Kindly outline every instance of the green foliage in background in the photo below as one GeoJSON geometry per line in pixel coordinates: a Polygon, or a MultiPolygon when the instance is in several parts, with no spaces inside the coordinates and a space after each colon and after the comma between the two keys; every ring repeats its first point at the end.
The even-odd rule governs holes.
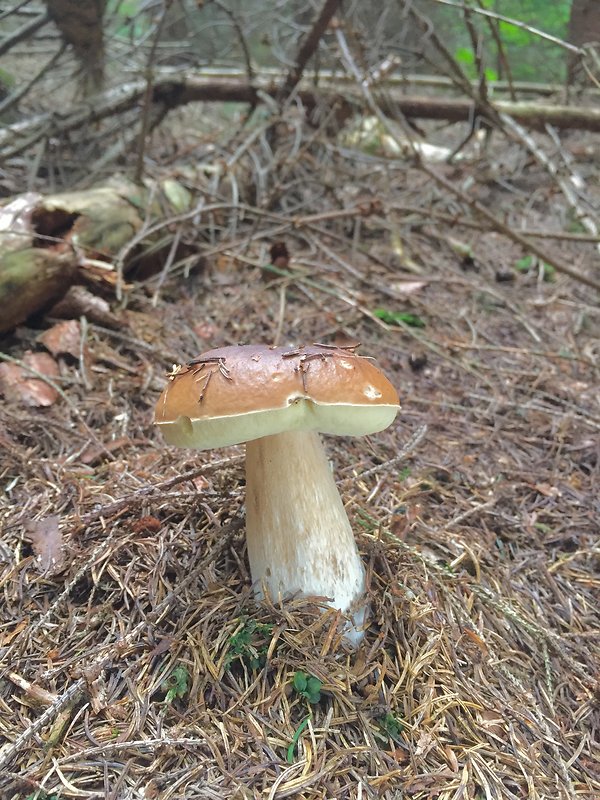
{"type": "MultiPolygon", "coordinates": [[[[528,31],[506,22],[498,22],[498,31],[505,55],[508,60],[514,80],[541,82],[561,81],[565,78],[566,56],[564,49],[528,31]]],[[[489,11],[514,19],[559,38],[566,39],[571,5],[570,0],[483,0],[481,5],[489,11]]],[[[465,24],[460,11],[447,8],[432,9],[432,17],[438,30],[443,26],[454,56],[466,74],[473,79],[477,77],[476,60],[465,24]]],[[[472,13],[471,20],[483,39],[482,58],[487,79],[492,80],[505,78],[496,43],[490,31],[488,22],[480,15],[472,13]]]]}

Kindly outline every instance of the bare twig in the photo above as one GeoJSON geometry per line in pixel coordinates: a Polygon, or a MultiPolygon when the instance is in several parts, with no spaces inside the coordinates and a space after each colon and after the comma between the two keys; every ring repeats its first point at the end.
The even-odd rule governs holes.
{"type": "Polygon", "coordinates": [[[516,231],[486,208],[478,201],[470,197],[459,188],[441,175],[429,165],[421,161],[420,168],[441,186],[468,206],[476,213],[487,220],[491,227],[500,232],[523,247],[526,251],[531,253],[556,269],[556,271],[566,275],[577,281],[600,291],[600,281],[574,269],[556,256],[550,254],[520,233],[516,231]]]}
{"type": "Polygon", "coordinates": [[[289,72],[277,96],[278,103],[283,103],[291,94],[301,79],[305,66],[313,55],[334,14],[340,5],[341,0],[325,0],[324,4],[310,31],[304,39],[297,54],[294,66],[289,72]]]}
{"type": "MultiPolygon", "coordinates": [[[[163,27],[165,22],[167,10],[172,3],[172,0],[163,0],[161,12],[155,32],[146,67],[145,76],[145,89],[142,104],[141,121],[139,138],[138,153],[135,175],[135,180],[138,184],[142,178],[144,170],[144,157],[146,141],[151,125],[150,126],[151,116],[157,111],[153,108],[153,94],[154,74],[153,69],[157,47],[163,27]]],[[[159,110],[159,117],[162,112],[159,110]]]]}
{"type": "Polygon", "coordinates": [[[46,64],[25,83],[21,87],[10,94],[0,103],[0,115],[4,114],[13,107],[30,91],[33,86],[51,70],[52,70],[65,51],[67,45],[64,42],[59,49],[46,63],[46,64]]]}
{"type": "Polygon", "coordinates": [[[10,35],[4,38],[0,43],[0,57],[16,45],[30,37],[34,33],[50,21],[50,15],[46,12],[36,17],[32,20],[26,23],[20,28],[10,35]]]}

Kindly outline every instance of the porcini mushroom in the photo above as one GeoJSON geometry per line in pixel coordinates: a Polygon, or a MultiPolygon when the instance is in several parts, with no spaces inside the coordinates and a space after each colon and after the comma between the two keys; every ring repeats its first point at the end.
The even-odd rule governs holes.
{"type": "Polygon", "coordinates": [[[315,344],[292,349],[259,345],[236,345],[208,351],[185,365],[174,368],[156,406],[155,420],[168,443],[201,450],[246,442],[246,528],[249,563],[258,599],[266,589],[274,600],[298,593],[328,598],[329,604],[347,614],[352,621],[345,629],[346,638],[358,644],[365,615],[365,572],[344,506],[336,486],[319,434],[364,435],[381,431],[393,421],[400,406],[394,387],[369,359],[355,354],[355,348],[315,344]]]}

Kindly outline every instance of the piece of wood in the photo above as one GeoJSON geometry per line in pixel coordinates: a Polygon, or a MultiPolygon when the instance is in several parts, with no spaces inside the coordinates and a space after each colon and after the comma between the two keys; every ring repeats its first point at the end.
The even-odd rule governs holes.
{"type": "Polygon", "coordinates": [[[31,193],[16,198],[0,208],[0,334],[12,329],[32,315],[42,311],[62,298],[75,282],[101,286],[112,291],[117,279],[115,262],[119,261],[122,274],[126,274],[130,263],[135,263],[136,277],[152,274],[162,265],[164,245],[158,246],[165,232],[159,227],[136,240],[147,216],[156,219],[188,211],[187,204],[191,201],[184,189],[171,180],[158,184],[151,190],[122,178],[114,178],[105,185],[81,191],[66,192],[44,197],[31,193]],[[120,260],[120,253],[133,242],[127,256],[120,260]]]}
{"type": "Polygon", "coordinates": [[[0,333],[10,330],[36,312],[50,305],[61,297],[73,282],[77,269],[77,259],[74,252],[70,250],[61,253],[40,248],[25,248],[19,250],[4,252],[0,258],[0,333]]]}

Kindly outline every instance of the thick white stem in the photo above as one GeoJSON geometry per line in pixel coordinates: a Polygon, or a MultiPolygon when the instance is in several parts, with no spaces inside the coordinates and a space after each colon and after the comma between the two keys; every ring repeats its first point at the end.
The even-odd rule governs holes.
{"type": "Polygon", "coordinates": [[[357,645],[363,633],[357,629],[365,619],[365,573],[350,524],[330,469],[319,435],[313,432],[293,431],[262,438],[246,443],[246,478],[247,542],[251,573],[259,598],[266,589],[274,600],[298,593],[307,596],[327,597],[330,605],[350,615],[354,624],[345,630],[345,636],[357,645]]]}

